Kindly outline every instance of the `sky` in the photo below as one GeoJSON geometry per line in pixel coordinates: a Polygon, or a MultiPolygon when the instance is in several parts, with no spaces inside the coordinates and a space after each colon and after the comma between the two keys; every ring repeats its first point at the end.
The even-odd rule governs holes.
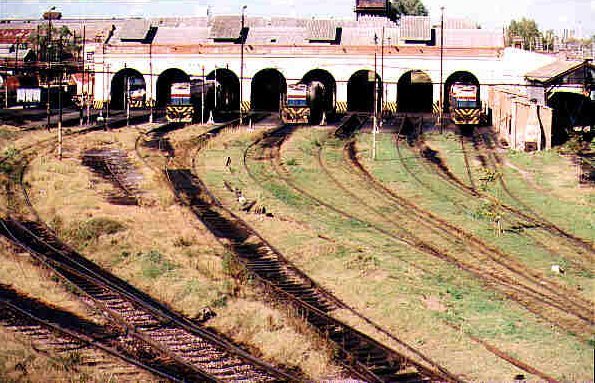
{"type": "MultiPolygon", "coordinates": [[[[53,6],[63,13],[64,17],[77,17],[81,16],[94,17],[139,16],[149,17],[162,16],[204,16],[209,5],[214,14],[239,14],[242,6],[247,5],[246,16],[275,16],[354,18],[353,11],[355,0],[189,0],[126,0],[122,1],[110,0],[77,1],[69,0],[38,1],[26,0],[0,0],[0,18],[38,18],[46,10],[53,6]]],[[[534,18],[542,30],[552,29],[558,31],[566,28],[575,30],[578,36],[591,37],[595,32],[595,0],[422,0],[428,9],[432,18],[437,21],[440,17],[440,7],[445,5],[445,17],[464,17],[478,22],[484,28],[492,29],[501,28],[512,20],[523,17],[534,18]]]]}

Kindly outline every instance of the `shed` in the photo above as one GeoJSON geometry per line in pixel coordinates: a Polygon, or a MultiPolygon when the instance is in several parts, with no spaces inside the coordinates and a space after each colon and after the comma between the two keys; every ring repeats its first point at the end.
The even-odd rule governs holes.
{"type": "Polygon", "coordinates": [[[583,139],[589,139],[595,130],[595,67],[589,59],[582,61],[556,61],[526,74],[525,78],[528,83],[528,94],[530,99],[540,105],[547,105],[553,109],[552,139],[553,145],[562,144],[572,135],[583,135],[583,139]]]}
{"type": "Polygon", "coordinates": [[[595,101],[595,66],[590,60],[580,61],[563,61],[559,60],[527,73],[524,77],[530,85],[529,89],[534,88],[531,92],[537,102],[546,103],[549,98],[556,92],[568,92],[582,94],[595,101]]]}

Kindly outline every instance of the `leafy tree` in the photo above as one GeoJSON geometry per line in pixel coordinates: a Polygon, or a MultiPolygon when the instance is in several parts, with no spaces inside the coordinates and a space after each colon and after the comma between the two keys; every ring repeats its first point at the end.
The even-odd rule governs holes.
{"type": "Polygon", "coordinates": [[[542,36],[544,49],[551,50],[553,50],[554,46],[555,35],[553,30],[550,29],[543,33],[542,36]]]}
{"type": "Polygon", "coordinates": [[[75,36],[66,25],[59,28],[52,26],[51,33],[51,40],[50,42],[49,25],[44,23],[40,28],[32,33],[29,37],[29,43],[39,61],[49,61],[56,62],[71,61],[80,53],[81,49],[80,41],[75,41],[75,36]]]}
{"type": "Polygon", "coordinates": [[[427,16],[428,12],[424,4],[419,0],[389,0],[389,18],[394,21],[399,20],[403,15],[422,16],[427,16]]]}
{"type": "Polygon", "coordinates": [[[507,30],[507,39],[508,45],[511,45],[515,38],[520,38],[523,40],[523,44],[524,48],[528,50],[535,46],[536,40],[541,34],[535,21],[532,19],[523,18],[519,20],[512,20],[507,30]]]}

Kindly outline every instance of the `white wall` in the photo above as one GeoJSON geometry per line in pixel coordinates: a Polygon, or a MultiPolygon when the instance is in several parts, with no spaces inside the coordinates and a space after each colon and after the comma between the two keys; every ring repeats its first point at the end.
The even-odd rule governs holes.
{"type": "MultiPolygon", "coordinates": [[[[244,72],[243,93],[244,100],[250,100],[251,79],[258,71],[268,68],[274,68],[280,71],[288,81],[302,78],[308,72],[313,69],[325,69],[333,75],[337,83],[337,101],[347,101],[347,82],[352,75],[359,70],[374,70],[374,56],[344,54],[324,55],[277,55],[271,56],[246,53],[244,61],[244,72]]],[[[484,101],[488,99],[488,85],[493,84],[525,83],[523,77],[525,73],[554,61],[552,57],[534,53],[506,48],[499,56],[485,57],[443,57],[443,82],[455,71],[466,71],[476,75],[481,85],[481,96],[484,101]]],[[[154,96],[158,75],[169,68],[178,68],[190,75],[202,75],[203,69],[207,75],[217,67],[227,67],[239,77],[240,73],[240,61],[239,54],[203,55],[166,55],[152,54],[153,89],[147,89],[148,99],[154,96]]],[[[440,63],[439,57],[425,56],[386,55],[384,59],[384,82],[387,89],[387,101],[396,101],[397,91],[396,84],[401,76],[409,70],[421,70],[427,73],[435,84],[433,95],[434,101],[439,101],[440,63]]],[[[151,87],[149,54],[136,55],[108,54],[104,58],[112,74],[106,80],[104,75],[98,72],[95,89],[95,100],[107,100],[105,92],[109,87],[104,81],[110,84],[113,74],[126,67],[135,69],[144,74],[147,88],[151,87]]],[[[104,59],[101,49],[97,49],[95,60],[97,69],[108,69],[103,64],[104,59]]],[[[380,57],[377,57],[377,73],[381,73],[380,57]]]]}

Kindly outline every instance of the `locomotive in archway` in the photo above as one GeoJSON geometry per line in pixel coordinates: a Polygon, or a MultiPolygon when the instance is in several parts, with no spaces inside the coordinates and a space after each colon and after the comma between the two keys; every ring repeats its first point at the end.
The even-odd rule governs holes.
{"type": "Polygon", "coordinates": [[[313,81],[307,84],[301,83],[288,85],[286,93],[281,95],[280,112],[280,116],[283,123],[288,124],[323,124],[328,116],[333,113],[333,109],[329,107],[328,97],[331,97],[324,84],[318,81],[313,81]]]}

